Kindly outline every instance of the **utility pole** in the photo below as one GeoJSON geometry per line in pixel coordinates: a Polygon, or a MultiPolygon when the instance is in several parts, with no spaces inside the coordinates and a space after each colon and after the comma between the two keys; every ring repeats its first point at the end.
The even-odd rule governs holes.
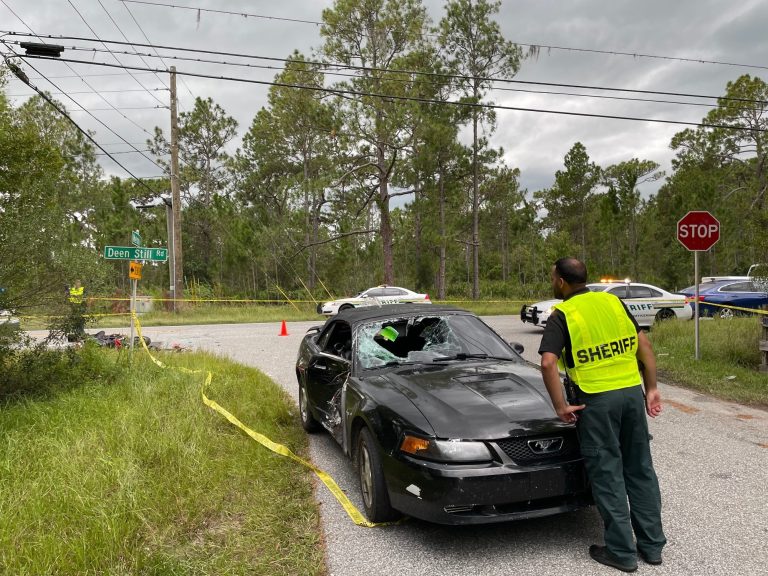
{"type": "Polygon", "coordinates": [[[173,276],[172,295],[174,302],[173,310],[177,311],[177,301],[183,298],[183,272],[181,226],[181,205],[179,183],[178,138],[176,75],[176,69],[174,65],[170,69],[170,98],[171,120],[171,171],[172,213],[173,217],[172,230],[172,244],[171,248],[173,252],[173,264],[174,269],[173,276]]]}

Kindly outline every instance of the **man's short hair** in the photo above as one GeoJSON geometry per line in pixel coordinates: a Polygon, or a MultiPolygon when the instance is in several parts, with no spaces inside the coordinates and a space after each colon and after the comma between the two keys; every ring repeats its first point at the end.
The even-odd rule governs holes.
{"type": "Polygon", "coordinates": [[[565,257],[557,260],[554,265],[558,275],[570,285],[574,285],[585,284],[587,279],[587,270],[585,264],[576,258],[570,257],[565,257]]]}

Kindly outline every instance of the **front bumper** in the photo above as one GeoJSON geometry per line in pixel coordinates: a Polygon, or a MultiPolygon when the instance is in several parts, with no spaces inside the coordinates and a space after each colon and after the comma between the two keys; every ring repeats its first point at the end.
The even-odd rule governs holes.
{"type": "Polygon", "coordinates": [[[450,465],[423,461],[407,457],[402,459],[391,458],[386,473],[391,506],[409,516],[440,524],[458,525],[491,523],[546,516],[579,509],[592,504],[591,493],[581,458],[560,463],[536,466],[523,466],[497,463],[462,465],[450,465]]]}
{"type": "Polygon", "coordinates": [[[521,309],[520,316],[522,322],[524,323],[528,322],[538,326],[542,326],[546,324],[546,318],[543,318],[543,311],[538,310],[536,306],[523,305],[521,309]]]}

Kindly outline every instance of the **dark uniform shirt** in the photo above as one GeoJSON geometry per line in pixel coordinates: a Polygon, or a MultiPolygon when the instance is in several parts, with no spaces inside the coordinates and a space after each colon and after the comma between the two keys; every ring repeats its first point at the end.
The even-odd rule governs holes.
{"type": "MultiPolygon", "coordinates": [[[[541,356],[544,352],[549,352],[554,354],[559,358],[565,348],[565,363],[568,368],[572,368],[575,366],[572,355],[570,337],[565,316],[560,310],[555,310],[548,319],[538,352],[541,356]]],[[[621,301],[622,305],[638,333],[640,328],[632,314],[628,310],[625,303],[621,301]]],[[[586,287],[569,295],[565,300],[590,291],[586,287]]]]}

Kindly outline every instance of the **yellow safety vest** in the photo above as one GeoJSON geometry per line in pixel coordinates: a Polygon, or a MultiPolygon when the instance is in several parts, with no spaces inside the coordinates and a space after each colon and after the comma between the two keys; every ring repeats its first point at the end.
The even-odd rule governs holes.
{"type": "Polygon", "coordinates": [[[73,287],[69,289],[69,300],[71,303],[78,304],[82,303],[83,296],[84,292],[84,287],[76,288],[73,287]]]}
{"type": "Polygon", "coordinates": [[[566,369],[572,380],[586,393],[595,393],[635,386],[641,383],[636,355],[638,344],[638,336],[637,331],[620,300],[615,295],[599,292],[587,292],[573,297],[555,306],[565,317],[571,341],[574,368],[566,367],[563,360],[565,354],[561,354],[560,366],[566,369]]]}

